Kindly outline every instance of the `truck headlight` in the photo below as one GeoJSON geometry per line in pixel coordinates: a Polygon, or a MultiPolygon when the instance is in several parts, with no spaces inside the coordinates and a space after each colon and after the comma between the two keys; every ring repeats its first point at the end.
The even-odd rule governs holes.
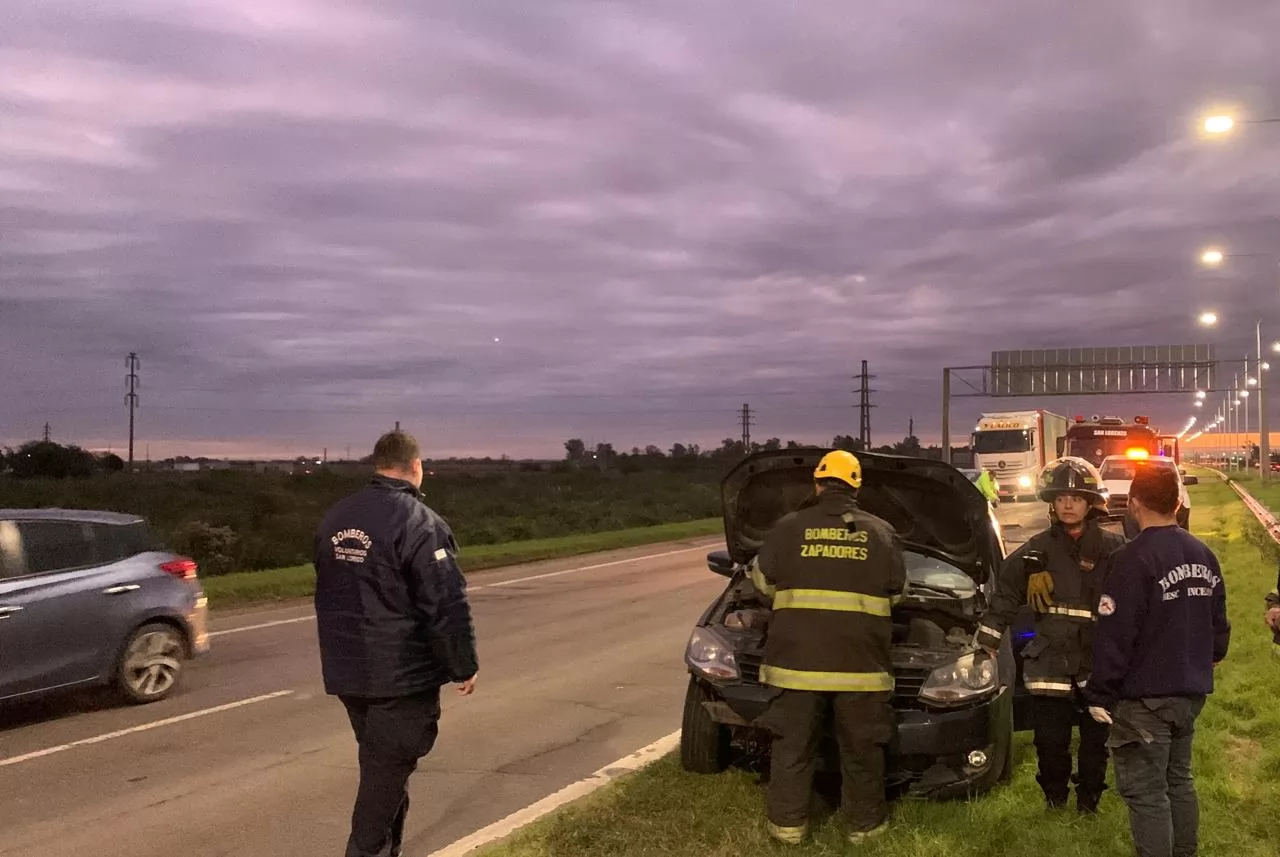
{"type": "Polygon", "coordinates": [[[923,685],[920,694],[921,698],[940,705],[952,705],[974,700],[990,693],[996,689],[998,678],[997,659],[983,652],[975,652],[963,656],[952,663],[935,669],[923,685]]]}
{"type": "Polygon", "coordinates": [[[725,680],[739,679],[741,675],[734,652],[728,643],[711,629],[698,627],[693,630],[686,649],[686,661],[693,669],[710,678],[725,680]]]}
{"type": "Polygon", "coordinates": [[[1017,481],[1020,488],[1028,488],[1032,487],[1033,482],[1030,476],[1025,475],[1018,477],[1017,481]]]}

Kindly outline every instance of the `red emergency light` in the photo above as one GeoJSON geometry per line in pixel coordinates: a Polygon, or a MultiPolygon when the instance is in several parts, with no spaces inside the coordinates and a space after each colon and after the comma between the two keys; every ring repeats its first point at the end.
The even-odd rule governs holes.
{"type": "Polygon", "coordinates": [[[1126,457],[1133,459],[1146,459],[1149,457],[1149,453],[1146,449],[1140,448],[1131,448],[1126,451],[1126,457]]]}
{"type": "Polygon", "coordinates": [[[1139,425],[1149,425],[1149,419],[1147,416],[1143,416],[1135,416],[1134,422],[1139,425]]]}

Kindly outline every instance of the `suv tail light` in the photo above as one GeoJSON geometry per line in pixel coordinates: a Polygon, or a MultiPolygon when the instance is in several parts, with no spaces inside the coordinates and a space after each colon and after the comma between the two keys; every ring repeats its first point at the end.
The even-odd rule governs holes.
{"type": "Polygon", "coordinates": [[[182,557],[168,562],[162,563],[160,567],[164,572],[180,579],[189,581],[197,579],[198,567],[196,562],[189,558],[182,557]]]}

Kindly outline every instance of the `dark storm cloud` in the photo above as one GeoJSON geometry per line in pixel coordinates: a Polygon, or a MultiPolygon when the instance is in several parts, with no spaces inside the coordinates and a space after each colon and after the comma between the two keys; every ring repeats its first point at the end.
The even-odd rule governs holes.
{"type": "MultiPolygon", "coordinates": [[[[900,438],[911,415],[924,438],[937,434],[941,367],[985,363],[993,349],[1205,341],[1193,315],[1211,303],[1223,314],[1222,350],[1242,354],[1264,300],[1263,268],[1244,258],[1212,274],[1195,268],[1198,247],[1271,248],[1279,180],[1266,127],[1243,127],[1232,140],[1199,140],[1195,120],[1209,106],[1280,116],[1271,34],[1280,30],[1280,10],[1264,0],[1234,3],[1229,16],[1209,2],[939,4],[935,2],[768,4],[702,3],[338,3],[316,0],[98,4],[17,1],[0,34],[0,333],[2,438],[18,443],[49,419],[70,439],[120,447],[124,354],[144,357],[144,433],[157,447],[259,452],[365,443],[396,418],[421,430],[436,450],[554,454],[572,434],[620,445],[716,440],[736,433],[736,408],[750,400],[760,434],[820,441],[853,426],[853,374],[864,357],[877,375],[876,441],[900,438]]],[[[1163,422],[1182,424],[1190,403],[1165,398],[1149,405],[1163,422]]],[[[1029,405],[966,399],[954,407],[961,426],[980,410],[1029,405]]],[[[1058,410],[1104,410],[1103,404],[1062,401],[1058,410]]]]}

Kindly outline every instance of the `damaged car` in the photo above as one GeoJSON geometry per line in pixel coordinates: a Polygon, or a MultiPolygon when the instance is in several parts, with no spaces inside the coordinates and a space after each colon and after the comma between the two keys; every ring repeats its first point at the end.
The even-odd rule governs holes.
{"type": "MultiPolygon", "coordinates": [[[[858,506],[891,524],[902,539],[907,576],[903,598],[893,609],[892,659],[896,681],[892,699],[897,728],[886,759],[887,786],[897,794],[938,799],[983,793],[1011,776],[1017,672],[1009,634],[994,658],[973,645],[977,625],[988,605],[1005,551],[999,523],[981,493],[963,473],[943,461],[858,452],[864,476],[858,506]]],[[[827,449],[793,449],[762,452],[746,457],[723,478],[721,489],[727,550],[708,553],[708,568],[730,579],[728,585],[697,622],[686,647],[685,661],[690,673],[683,715],[680,756],[686,770],[711,774],[729,767],[735,747],[766,751],[772,737],[757,724],[775,692],[758,681],[772,609],[751,583],[749,571],[766,534],[785,515],[813,497],[813,471],[827,449]]],[[[834,739],[828,733],[823,766],[836,770],[834,739]]]]}

